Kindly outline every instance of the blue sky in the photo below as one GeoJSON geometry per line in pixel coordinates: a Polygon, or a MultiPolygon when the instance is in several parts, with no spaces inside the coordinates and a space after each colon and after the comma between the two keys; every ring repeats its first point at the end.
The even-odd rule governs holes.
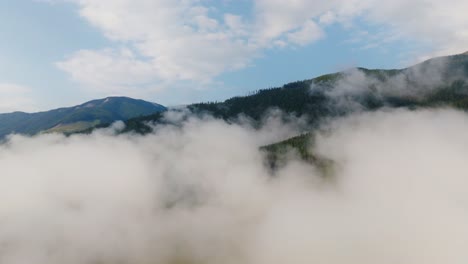
{"type": "Polygon", "coordinates": [[[300,0],[283,1],[275,0],[170,0],[17,0],[0,2],[0,112],[19,110],[33,111],[77,104],[91,99],[115,95],[131,96],[153,101],[166,105],[175,105],[193,102],[221,100],[257,89],[279,86],[292,81],[306,79],[356,66],[372,68],[397,68],[406,66],[432,56],[452,54],[468,50],[468,27],[463,10],[468,10],[467,1],[414,1],[410,3],[400,0],[387,4],[371,0],[330,1],[300,0]]]}

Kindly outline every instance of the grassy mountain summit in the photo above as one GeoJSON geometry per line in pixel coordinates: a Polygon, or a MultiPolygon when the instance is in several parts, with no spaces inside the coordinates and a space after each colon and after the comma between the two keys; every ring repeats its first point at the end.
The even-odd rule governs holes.
{"type": "Polygon", "coordinates": [[[139,100],[126,97],[110,97],[102,99],[94,100],[76,106],[56,109],[43,112],[31,113],[17,112],[0,114],[0,138],[11,133],[16,133],[32,135],[42,132],[69,132],[78,131],[101,124],[110,123],[117,120],[125,120],[139,116],[143,116],[167,110],[164,106],[142,100],[139,100]]]}

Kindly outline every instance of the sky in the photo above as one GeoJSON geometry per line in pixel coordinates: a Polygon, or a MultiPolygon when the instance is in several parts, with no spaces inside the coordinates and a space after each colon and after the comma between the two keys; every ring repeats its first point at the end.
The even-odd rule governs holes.
{"type": "Polygon", "coordinates": [[[38,111],[78,104],[93,99],[119,95],[139,98],[169,106],[205,101],[223,100],[233,96],[244,95],[259,89],[280,86],[288,82],[306,79],[356,66],[371,68],[402,68],[431,57],[461,53],[468,50],[468,21],[465,15],[468,5],[467,0],[416,0],[412,1],[342,0],[321,1],[313,0],[49,0],[0,1],[0,112],[23,111],[38,111]]]}

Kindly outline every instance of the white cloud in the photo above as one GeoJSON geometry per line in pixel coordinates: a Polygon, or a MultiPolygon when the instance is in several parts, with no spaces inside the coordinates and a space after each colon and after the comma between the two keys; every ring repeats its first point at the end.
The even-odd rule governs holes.
{"type": "MultiPolygon", "coordinates": [[[[186,81],[209,82],[215,77],[225,72],[245,68],[264,49],[272,46],[273,41],[287,45],[304,45],[319,39],[322,35],[320,28],[311,20],[294,19],[278,28],[278,24],[273,19],[274,14],[269,14],[267,10],[256,16],[255,21],[250,21],[242,16],[228,13],[224,14],[203,5],[203,1],[129,0],[110,1],[82,0],[74,0],[80,9],[80,15],[90,23],[101,30],[109,39],[131,51],[131,56],[122,56],[120,50],[109,48],[102,50],[84,50],[78,51],[56,65],[70,74],[72,78],[87,87],[105,92],[117,90],[122,91],[138,87],[143,83],[163,81],[168,82],[186,81]]],[[[258,11],[263,7],[257,6],[258,11]]]]}
{"type": "Polygon", "coordinates": [[[287,34],[287,38],[289,42],[303,46],[311,43],[321,38],[324,34],[323,32],[316,23],[310,20],[309,20],[298,30],[294,32],[287,34]]]}
{"type": "Polygon", "coordinates": [[[128,91],[143,85],[153,84],[157,79],[155,67],[149,62],[137,59],[132,51],[128,49],[123,48],[119,50],[108,49],[100,50],[80,50],[74,54],[65,61],[57,63],[58,67],[68,73],[75,80],[83,83],[84,87],[93,90],[97,88],[101,92],[111,94],[117,92],[128,91]]]}
{"type": "Polygon", "coordinates": [[[332,23],[336,22],[336,16],[333,12],[329,11],[327,11],[327,12],[320,16],[319,19],[320,24],[325,25],[334,24],[332,23]]]}
{"type": "Polygon", "coordinates": [[[359,0],[312,1],[308,0],[296,0],[287,2],[276,0],[256,0],[256,11],[261,22],[257,24],[263,28],[263,35],[268,39],[280,36],[284,33],[297,28],[309,19],[315,19],[325,26],[338,22],[353,31],[360,28],[353,21],[358,18],[368,25],[381,26],[385,28],[385,32],[378,32],[378,36],[371,36],[364,40],[371,43],[363,43],[364,46],[379,46],[396,40],[407,39],[418,41],[426,44],[430,50],[425,54],[418,50],[420,56],[426,58],[430,56],[456,54],[468,50],[468,21],[465,14],[468,9],[468,2],[463,0],[451,0],[447,1],[431,0],[419,0],[411,1],[397,0],[393,1],[359,0]]]}
{"type": "Polygon", "coordinates": [[[186,80],[202,82],[210,81],[214,77],[224,72],[244,67],[248,65],[256,51],[248,45],[243,28],[243,23],[240,17],[229,14],[218,20],[210,17],[208,8],[200,5],[195,1],[138,0],[104,1],[83,0],[75,2],[79,5],[81,16],[98,28],[110,39],[132,50],[132,56],[120,56],[121,51],[108,49],[101,51],[79,51],[64,61],[57,63],[60,67],[68,72],[76,80],[92,88],[138,86],[141,82],[154,81],[180,81],[186,80]]]}
{"type": "Polygon", "coordinates": [[[315,18],[332,8],[335,1],[315,1],[295,0],[286,2],[279,0],[255,0],[255,12],[256,14],[255,29],[258,41],[263,44],[275,39],[282,38],[286,34],[292,31],[300,31],[309,26],[306,22],[313,18],[315,18]]]}
{"type": "Polygon", "coordinates": [[[33,111],[37,109],[30,95],[30,89],[24,86],[19,85],[10,83],[0,83],[0,113],[10,112],[15,111],[33,111]]]}
{"type": "Polygon", "coordinates": [[[32,263],[37,264],[127,264],[140,263],[273,264],[296,263],[363,264],[466,263],[468,259],[466,248],[468,241],[468,195],[466,191],[468,163],[468,117],[466,113],[449,110],[425,111],[396,111],[355,115],[332,123],[329,130],[316,138],[316,151],[335,161],[335,173],[324,177],[312,166],[293,159],[273,177],[263,163],[263,155],[258,149],[259,143],[286,127],[280,123],[260,130],[212,119],[201,120],[190,118],[179,126],[160,126],[155,133],[144,136],[112,135],[111,131],[98,131],[90,135],[41,135],[31,138],[12,136],[6,144],[0,144],[0,239],[2,264],[32,263]]]}
{"type": "Polygon", "coordinates": [[[295,0],[286,2],[281,0],[253,0],[252,15],[223,13],[217,9],[209,6],[210,1],[170,0],[67,0],[75,3],[79,8],[80,15],[91,24],[103,32],[118,48],[112,47],[100,50],[80,50],[57,64],[84,86],[104,92],[111,91],[126,91],[150,83],[188,81],[205,83],[225,72],[241,69],[247,66],[266,49],[310,44],[325,36],[327,26],[340,23],[352,32],[364,31],[360,23],[353,23],[357,19],[368,24],[379,26],[382,30],[375,36],[370,35],[364,38],[363,48],[377,47],[400,39],[410,39],[422,42],[433,48],[428,54],[419,54],[419,56],[457,53],[468,49],[468,22],[463,11],[468,10],[468,2],[461,0],[451,0],[447,2],[441,2],[437,0],[393,1],[384,3],[376,0],[352,1],[337,0],[327,1],[295,0]],[[122,49],[128,54],[122,56],[122,49]]]}
{"type": "Polygon", "coordinates": [[[432,49],[426,56],[445,55],[454,54],[463,52],[468,49],[468,36],[467,31],[468,25],[468,21],[465,14],[468,9],[468,1],[460,0],[441,1],[437,0],[395,1],[383,1],[369,0],[363,9],[366,13],[366,17],[372,22],[390,26],[396,33],[410,39],[415,39],[424,42],[429,45],[432,49]]]}

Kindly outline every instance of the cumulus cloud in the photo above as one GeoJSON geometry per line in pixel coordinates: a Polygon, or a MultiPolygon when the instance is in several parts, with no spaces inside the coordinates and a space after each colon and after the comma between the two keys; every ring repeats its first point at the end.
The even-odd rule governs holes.
{"type": "Polygon", "coordinates": [[[297,31],[288,34],[286,38],[290,41],[289,42],[303,46],[311,43],[322,37],[324,33],[323,32],[317,25],[314,21],[307,21],[303,26],[302,28],[297,31]]]}
{"type": "Polygon", "coordinates": [[[123,48],[119,50],[107,49],[95,51],[91,50],[82,50],[75,53],[65,61],[56,64],[62,70],[70,74],[73,80],[83,83],[83,88],[93,91],[97,90],[101,93],[106,95],[123,92],[128,94],[136,88],[142,89],[157,89],[157,83],[158,79],[155,75],[156,69],[151,63],[135,58],[135,53],[128,49],[123,48]]]}
{"type": "Polygon", "coordinates": [[[31,90],[27,87],[15,84],[9,83],[0,83],[0,113],[10,112],[19,110],[26,111],[32,111],[36,109],[33,101],[30,95],[31,90]]]}
{"type": "Polygon", "coordinates": [[[101,30],[105,36],[123,48],[108,48],[101,50],[80,50],[57,63],[58,67],[68,73],[74,80],[91,89],[125,91],[143,87],[149,82],[158,88],[158,82],[167,82],[190,81],[206,83],[223,73],[247,67],[264,49],[273,47],[280,42],[286,45],[306,45],[323,37],[323,32],[309,15],[306,20],[296,19],[290,21],[286,16],[283,22],[278,24],[279,18],[261,3],[256,4],[255,18],[251,19],[241,15],[218,11],[202,1],[167,1],[163,0],[113,1],[78,0],[73,2],[79,7],[80,15],[92,25],[101,30]],[[127,51],[122,54],[122,49],[127,51]]]}
{"type": "Polygon", "coordinates": [[[356,115],[330,123],[317,135],[314,151],[336,162],[335,175],[329,178],[321,176],[312,166],[294,159],[272,177],[264,166],[263,155],[257,148],[267,140],[277,140],[272,133],[274,123],[265,129],[255,130],[246,125],[227,124],[221,120],[189,118],[180,125],[158,126],[152,135],[114,135],[113,129],[101,130],[89,135],[64,136],[49,134],[31,138],[14,136],[0,146],[0,246],[0,261],[5,264],[28,263],[84,263],[250,263],[254,264],[297,263],[465,263],[468,259],[465,247],[468,240],[466,179],[468,138],[464,132],[468,129],[468,117],[465,113],[448,110],[420,111],[411,112],[400,110],[356,115]]]}
{"type": "Polygon", "coordinates": [[[136,1],[107,1],[82,0],[74,1],[79,7],[81,16],[103,32],[109,39],[127,47],[131,56],[121,54],[118,50],[107,49],[99,51],[89,50],[82,50],[73,54],[67,59],[58,63],[59,67],[69,73],[77,81],[91,88],[109,87],[116,90],[123,88],[138,88],[141,83],[153,82],[162,81],[174,82],[187,80],[199,82],[207,82],[219,74],[247,66],[254,55],[254,49],[247,42],[244,22],[241,17],[229,13],[219,14],[221,18],[215,18],[211,15],[212,10],[197,1],[140,0],[136,1]],[[98,78],[89,72],[98,73],[98,78]]]}
{"type": "Polygon", "coordinates": [[[104,92],[108,90],[126,92],[137,89],[157,90],[167,86],[160,83],[187,81],[206,84],[223,73],[248,67],[265,50],[277,47],[305,46],[325,37],[328,25],[341,24],[350,31],[356,41],[364,48],[375,48],[399,40],[412,40],[428,48],[424,51],[413,51],[413,56],[404,59],[406,63],[420,60],[436,55],[447,55],[466,51],[468,44],[467,22],[464,12],[468,7],[466,1],[458,0],[443,2],[435,0],[425,1],[393,1],[386,3],[374,0],[358,1],[320,1],[296,0],[287,2],[274,0],[252,0],[251,15],[230,13],[214,7],[209,1],[123,0],[116,1],[88,0],[67,0],[76,4],[82,17],[101,32],[116,45],[98,50],[79,50],[57,63],[58,67],[66,72],[84,87],[104,92]],[[358,33],[367,31],[367,26],[378,27],[378,33],[363,35],[358,33]]]}

